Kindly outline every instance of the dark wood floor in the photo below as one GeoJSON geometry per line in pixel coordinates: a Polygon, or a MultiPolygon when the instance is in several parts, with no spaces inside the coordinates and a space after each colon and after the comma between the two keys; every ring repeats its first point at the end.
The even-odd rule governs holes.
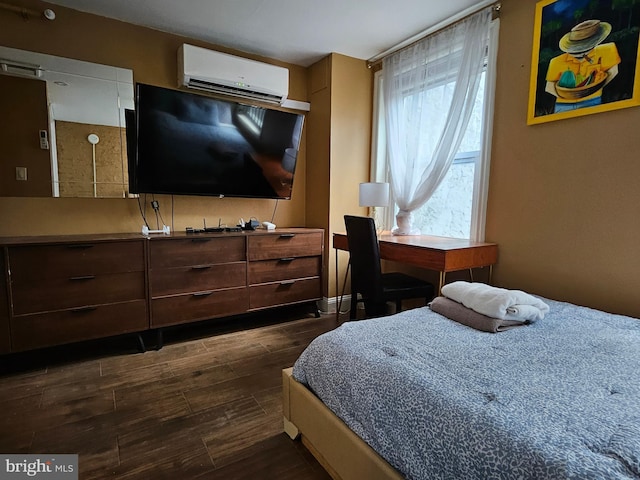
{"type": "Polygon", "coordinates": [[[78,453],[81,479],[163,479],[329,479],[328,475],[298,441],[291,441],[282,431],[281,369],[290,366],[312,339],[336,326],[335,316],[327,314],[318,319],[301,311],[284,310],[229,322],[166,331],[164,348],[140,353],[135,350],[135,338],[127,337],[91,342],[0,358],[0,451],[4,453],[78,453]],[[238,331],[240,323],[254,326],[238,331]]]}

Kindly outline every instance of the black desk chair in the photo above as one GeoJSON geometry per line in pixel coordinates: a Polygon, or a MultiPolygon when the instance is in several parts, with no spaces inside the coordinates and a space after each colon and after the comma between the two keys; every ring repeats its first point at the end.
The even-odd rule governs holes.
{"type": "Polygon", "coordinates": [[[365,306],[365,313],[367,317],[382,316],[386,314],[386,302],[394,301],[396,305],[396,311],[400,311],[402,299],[424,298],[427,303],[434,297],[434,288],[432,284],[414,277],[399,272],[389,273],[381,273],[379,245],[373,218],[344,215],[350,254],[350,262],[352,285],[350,320],[356,318],[357,306],[357,301],[363,301],[365,306]],[[359,293],[363,299],[358,299],[359,293]]]}

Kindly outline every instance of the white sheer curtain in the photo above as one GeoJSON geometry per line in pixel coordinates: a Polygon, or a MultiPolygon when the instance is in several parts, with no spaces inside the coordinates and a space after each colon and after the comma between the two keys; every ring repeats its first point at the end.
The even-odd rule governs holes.
{"type": "Polygon", "coordinates": [[[458,149],[471,115],[487,53],[492,8],[488,7],[445,29],[383,59],[383,92],[390,180],[393,195],[399,208],[393,233],[401,236],[421,233],[412,227],[411,212],[425,203],[431,196],[446,174],[458,149]]]}

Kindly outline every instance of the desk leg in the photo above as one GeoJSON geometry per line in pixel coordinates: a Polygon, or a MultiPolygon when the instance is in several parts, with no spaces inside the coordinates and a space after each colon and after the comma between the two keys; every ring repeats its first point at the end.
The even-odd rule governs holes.
{"type": "MultiPolygon", "coordinates": [[[[335,249],[335,266],[336,270],[335,275],[336,287],[336,323],[339,324],[341,311],[344,295],[346,288],[346,284],[350,270],[350,260],[347,266],[341,290],[339,287],[339,260],[338,249],[335,249]]],[[[351,314],[350,315],[351,319],[355,319],[354,312],[354,307],[352,306],[356,304],[352,301],[351,314]]],[[[353,293],[352,295],[352,300],[353,300],[353,293]]]]}
{"type": "Polygon", "coordinates": [[[440,271],[439,274],[439,281],[438,285],[437,294],[439,297],[441,294],[441,290],[445,283],[446,279],[446,272],[442,271],[440,271]]]}
{"type": "Polygon", "coordinates": [[[488,284],[491,285],[492,283],[492,277],[493,265],[489,265],[489,271],[488,280],[488,284]]]}
{"type": "Polygon", "coordinates": [[[339,287],[338,258],[338,249],[334,249],[335,253],[335,281],[336,303],[336,324],[340,323],[339,322],[341,303],[342,298],[339,291],[338,292],[339,287]]]}

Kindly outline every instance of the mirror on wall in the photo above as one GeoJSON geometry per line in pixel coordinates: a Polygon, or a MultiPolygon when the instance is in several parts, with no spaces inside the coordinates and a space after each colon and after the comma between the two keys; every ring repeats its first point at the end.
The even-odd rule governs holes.
{"type": "Polygon", "coordinates": [[[129,196],[124,111],[134,108],[133,74],[131,70],[9,48],[0,46],[0,110],[4,119],[0,137],[0,196],[25,197],[44,197],[125,198],[129,196]]]}

